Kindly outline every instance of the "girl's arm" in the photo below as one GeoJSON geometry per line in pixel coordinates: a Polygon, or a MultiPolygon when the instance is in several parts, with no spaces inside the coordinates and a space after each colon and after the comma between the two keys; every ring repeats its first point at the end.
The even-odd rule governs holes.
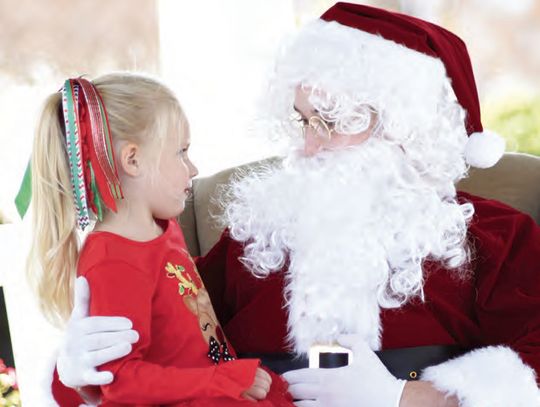
{"type": "Polygon", "coordinates": [[[152,301],[155,283],[150,276],[126,263],[118,262],[108,262],[107,264],[94,267],[85,273],[89,283],[91,292],[90,311],[91,315],[121,315],[131,320],[140,337],[139,341],[133,344],[133,351],[127,356],[100,366],[99,370],[108,370],[114,374],[114,382],[101,386],[104,397],[108,400],[124,403],[163,404],[196,398],[219,397],[228,397],[242,400],[241,394],[253,384],[257,368],[259,364],[258,360],[237,360],[210,367],[196,368],[180,368],[155,364],[145,360],[152,338],[152,301]]]}

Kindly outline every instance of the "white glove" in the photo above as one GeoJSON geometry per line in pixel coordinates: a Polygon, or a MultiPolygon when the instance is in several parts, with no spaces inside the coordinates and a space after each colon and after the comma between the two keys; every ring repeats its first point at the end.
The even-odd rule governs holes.
{"type": "Polygon", "coordinates": [[[341,345],[352,350],[353,354],[353,364],[345,367],[330,369],[303,369],[287,372],[283,376],[289,383],[289,391],[296,401],[295,405],[299,407],[356,407],[360,406],[381,407],[398,407],[406,381],[395,378],[365,342],[355,335],[344,335],[337,340],[341,345]]]}
{"type": "Polygon", "coordinates": [[[83,277],[78,277],[75,284],[74,307],[66,328],[63,342],[60,348],[57,363],[57,368],[60,380],[65,385],[72,388],[94,385],[104,385],[112,382],[114,376],[110,371],[97,372],[96,367],[113,360],[117,359],[130,353],[132,348],[131,344],[137,342],[139,338],[138,333],[132,329],[132,323],[129,319],[122,317],[88,317],[89,299],[90,294],[87,280],[83,277]]]}

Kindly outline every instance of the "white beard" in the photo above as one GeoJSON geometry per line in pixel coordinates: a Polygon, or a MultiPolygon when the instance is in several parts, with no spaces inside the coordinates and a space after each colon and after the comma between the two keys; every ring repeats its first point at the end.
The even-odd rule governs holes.
{"type": "Polygon", "coordinates": [[[467,259],[465,240],[468,219],[472,216],[473,206],[456,204],[453,180],[442,181],[426,180],[406,159],[401,149],[380,139],[372,138],[361,145],[337,152],[325,152],[311,159],[294,155],[285,160],[283,165],[250,174],[233,184],[224,217],[233,238],[246,243],[243,261],[254,274],[261,276],[279,270],[289,261],[285,294],[289,313],[289,338],[297,352],[306,352],[314,343],[332,343],[343,333],[361,334],[374,350],[380,347],[380,307],[398,307],[414,296],[423,296],[422,262],[427,258],[441,260],[451,267],[457,267],[467,259]]]}

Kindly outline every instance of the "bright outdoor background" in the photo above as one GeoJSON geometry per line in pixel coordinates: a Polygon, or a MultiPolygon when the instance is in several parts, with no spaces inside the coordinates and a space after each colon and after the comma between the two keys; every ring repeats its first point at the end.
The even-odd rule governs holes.
{"type": "MultiPolygon", "coordinates": [[[[209,175],[222,169],[275,154],[277,150],[250,131],[250,119],[280,38],[317,16],[334,2],[329,0],[43,0],[0,0],[0,225],[0,286],[4,285],[16,365],[23,403],[27,406],[48,405],[40,394],[40,379],[47,363],[54,360],[51,351],[59,337],[59,332],[51,328],[41,317],[26,283],[23,269],[29,238],[29,219],[20,220],[14,208],[13,201],[30,154],[32,137],[38,111],[46,95],[57,91],[66,77],[85,74],[91,78],[113,70],[146,72],[161,78],[175,90],[190,119],[193,140],[192,157],[202,175],[209,175]]],[[[459,34],[469,46],[483,108],[484,125],[503,134],[508,139],[508,150],[540,154],[540,49],[540,0],[374,0],[362,2],[413,14],[436,22],[459,34]]]]}

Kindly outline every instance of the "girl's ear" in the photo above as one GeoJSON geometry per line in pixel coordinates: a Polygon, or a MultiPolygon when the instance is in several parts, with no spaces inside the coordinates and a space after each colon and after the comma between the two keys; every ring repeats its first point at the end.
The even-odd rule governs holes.
{"type": "Polygon", "coordinates": [[[122,146],[119,153],[119,157],[120,165],[124,173],[129,176],[136,177],[140,175],[142,170],[141,165],[141,153],[139,145],[129,142],[122,146]]]}

